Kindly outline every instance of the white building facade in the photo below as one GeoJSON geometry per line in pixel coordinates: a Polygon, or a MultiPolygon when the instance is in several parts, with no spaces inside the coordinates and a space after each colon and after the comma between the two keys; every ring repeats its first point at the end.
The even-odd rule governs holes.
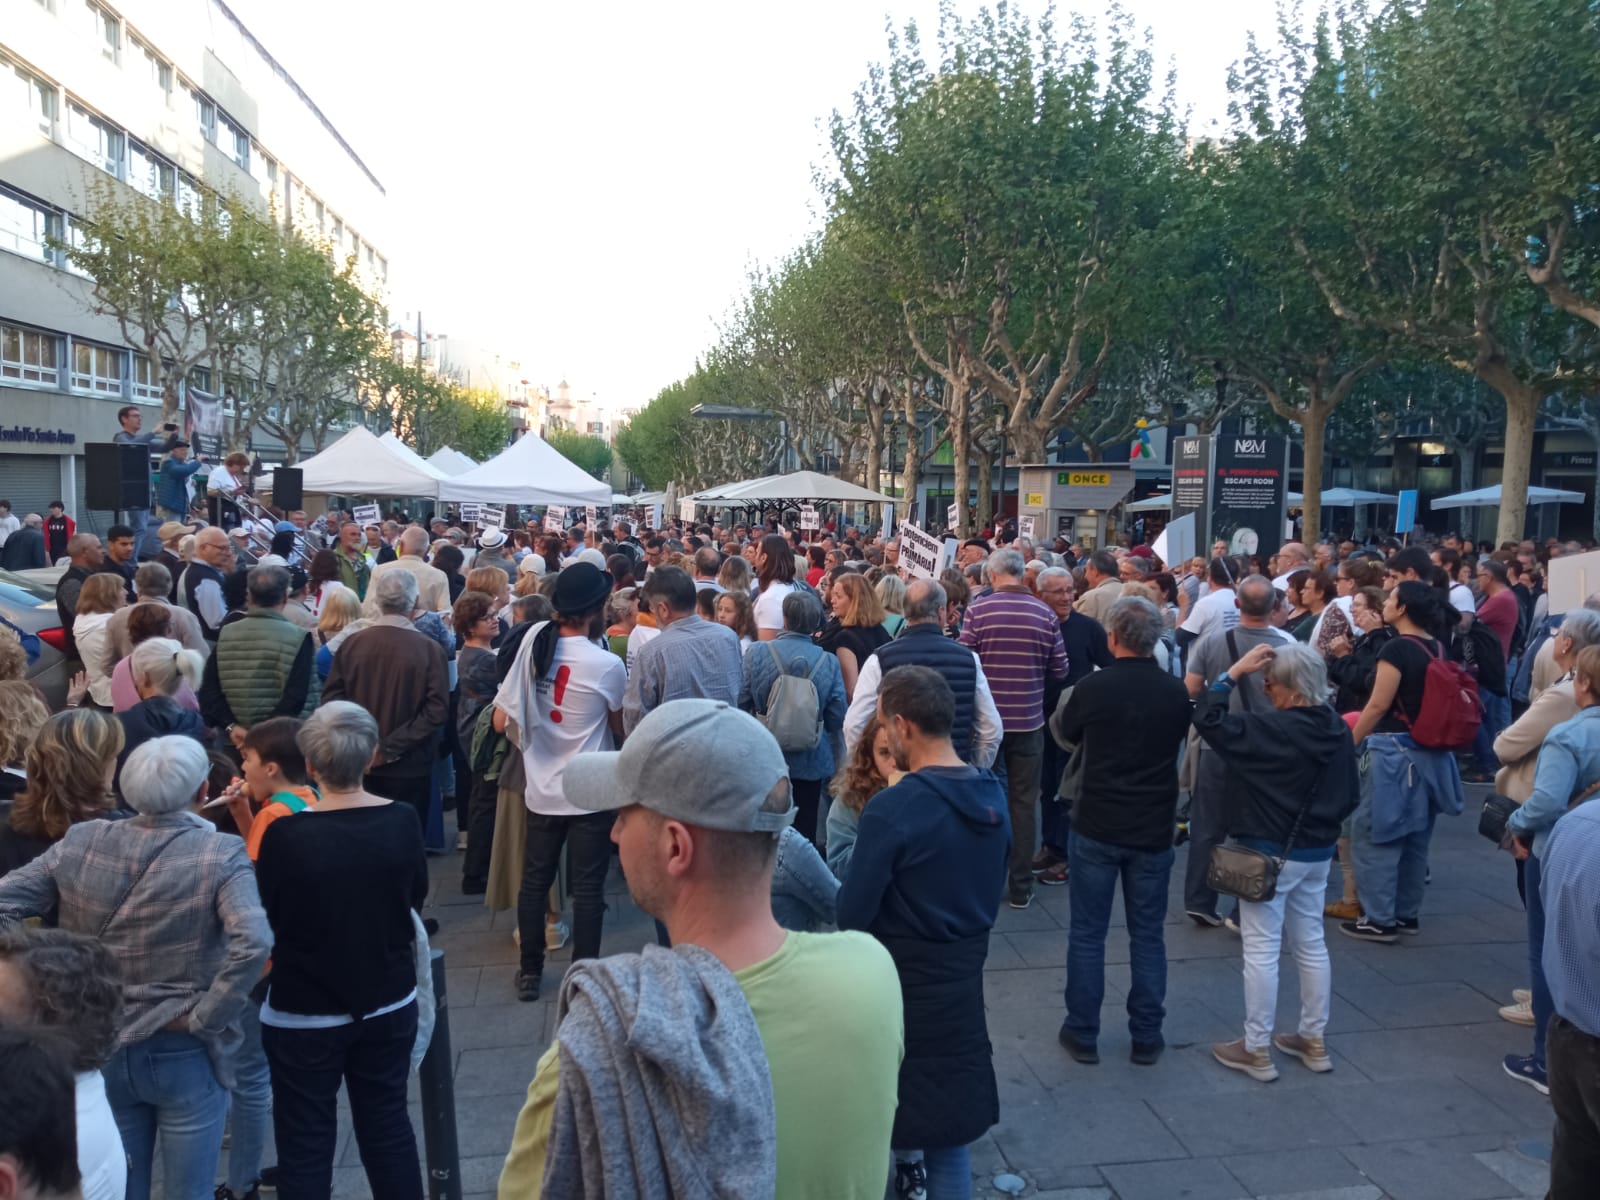
{"type": "MultiPolygon", "coordinates": [[[[161,400],[145,356],[129,347],[114,318],[93,316],[91,287],[45,241],[51,235],[70,240],[95,183],[109,177],[150,197],[183,200],[203,189],[235,196],[330,248],[339,261],[354,254],[367,285],[381,291],[388,274],[385,189],[337,129],[222,0],[123,0],[115,4],[70,0],[0,0],[0,493],[20,515],[61,498],[80,521],[107,524],[109,514],[85,514],[82,446],[112,439],[123,404],[148,405],[146,429],[159,419],[161,400]]],[[[221,391],[228,383],[201,374],[190,381],[200,388],[221,391]]]]}

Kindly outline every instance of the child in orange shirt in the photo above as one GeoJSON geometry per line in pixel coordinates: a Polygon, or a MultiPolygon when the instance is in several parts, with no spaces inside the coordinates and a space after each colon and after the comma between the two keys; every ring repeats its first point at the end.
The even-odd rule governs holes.
{"type": "Polygon", "coordinates": [[[245,840],[249,857],[255,862],[265,832],[272,822],[284,816],[300,812],[317,801],[317,794],[308,783],[304,759],[295,741],[302,721],[288,717],[276,717],[257,723],[246,732],[241,748],[243,778],[221,796],[245,840]],[[251,800],[258,801],[258,807],[252,808],[251,800]]]}

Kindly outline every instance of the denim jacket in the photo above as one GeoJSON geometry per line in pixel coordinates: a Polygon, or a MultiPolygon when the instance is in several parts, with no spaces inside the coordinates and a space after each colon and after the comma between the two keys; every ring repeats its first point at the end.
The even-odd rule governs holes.
{"type": "Polygon", "coordinates": [[[823,732],[813,750],[785,753],[791,779],[810,780],[831,778],[835,769],[834,739],[841,735],[846,708],[845,692],[837,659],[802,635],[786,632],[770,642],[756,642],[745,651],[740,708],[759,716],[764,713],[769,694],[778,674],[778,666],[773,660],[773,647],[786,674],[803,675],[809,670],[818,695],[823,732]]]}
{"type": "Polygon", "coordinates": [[[786,929],[804,932],[814,931],[820,926],[834,924],[839,881],[830,871],[815,848],[801,833],[790,827],[782,830],[775,860],[771,892],[773,914],[779,925],[786,929]]]}
{"type": "Polygon", "coordinates": [[[1437,813],[1460,814],[1466,800],[1452,753],[1418,746],[1406,733],[1373,733],[1359,747],[1359,768],[1362,778],[1363,802],[1371,792],[1371,842],[1382,845],[1422,831],[1437,813]]]}
{"type": "Polygon", "coordinates": [[[1589,707],[1553,728],[1546,737],[1538,753],[1534,790],[1528,800],[1510,815],[1508,825],[1517,834],[1534,834],[1532,853],[1542,859],[1550,830],[1569,807],[1575,796],[1600,780],[1600,707],[1589,707]]]}

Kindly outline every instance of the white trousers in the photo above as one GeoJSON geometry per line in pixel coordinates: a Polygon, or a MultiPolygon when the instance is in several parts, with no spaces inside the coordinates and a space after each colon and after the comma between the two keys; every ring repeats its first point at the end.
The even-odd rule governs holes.
{"type": "Polygon", "coordinates": [[[1298,967],[1302,1011],[1297,1032],[1306,1037],[1322,1038],[1328,1023],[1331,999],[1331,968],[1324,936],[1324,910],[1330,861],[1314,862],[1286,861],[1280,871],[1274,898],[1266,902],[1241,902],[1239,916],[1243,945],[1243,971],[1246,1012],[1245,1043],[1250,1051],[1263,1051],[1270,1047],[1276,1014],[1280,957],[1286,944],[1298,967]]]}

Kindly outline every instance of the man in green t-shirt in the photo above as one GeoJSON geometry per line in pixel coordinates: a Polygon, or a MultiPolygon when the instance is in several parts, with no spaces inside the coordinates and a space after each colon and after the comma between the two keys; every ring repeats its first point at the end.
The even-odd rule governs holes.
{"type": "Polygon", "coordinates": [[[784,757],[772,735],[754,718],[715,700],[687,699],[666,703],[643,718],[620,752],[580,754],[563,773],[566,800],[582,809],[618,811],[613,835],[634,902],[666,925],[674,948],[576,963],[562,984],[562,1025],[538,1066],[499,1182],[501,1200],[578,1192],[600,1184],[627,1195],[705,1194],[708,1184],[727,1194],[773,1194],[779,1199],[879,1200],[886,1190],[903,1039],[902,997],[893,960],[874,938],[861,933],[788,933],[773,919],[769,895],[778,836],[794,817],[784,757]]]}

